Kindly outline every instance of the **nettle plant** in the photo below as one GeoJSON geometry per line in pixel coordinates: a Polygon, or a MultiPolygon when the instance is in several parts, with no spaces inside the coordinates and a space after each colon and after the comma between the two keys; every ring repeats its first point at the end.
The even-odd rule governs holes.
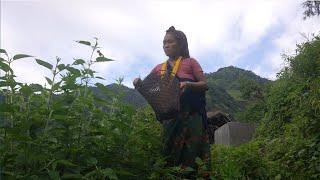
{"type": "MultiPolygon", "coordinates": [[[[14,73],[11,66],[13,62],[26,58],[34,58],[30,55],[20,54],[10,57],[5,49],[0,49],[1,56],[0,61],[0,69],[4,74],[2,72],[0,79],[0,94],[1,98],[0,121],[0,178],[49,178],[58,179],[61,177],[98,177],[115,179],[116,175],[112,169],[107,166],[98,166],[99,163],[94,156],[95,150],[89,147],[99,140],[103,141],[103,138],[106,132],[102,127],[108,125],[107,114],[104,110],[113,105],[104,100],[96,100],[91,91],[89,86],[92,79],[104,79],[95,75],[98,74],[92,69],[92,65],[96,63],[107,62],[112,60],[103,56],[99,50],[97,38],[93,43],[86,41],[76,41],[79,43],[90,47],[92,51],[88,60],[80,59],[74,59],[73,64],[63,64],[60,58],[57,56],[55,66],[41,59],[35,59],[38,64],[48,69],[51,73],[51,77],[45,77],[48,86],[44,87],[37,84],[32,84],[28,85],[16,81],[14,73]],[[99,53],[95,59],[95,53],[99,53]]],[[[110,96],[111,92],[102,84],[96,83],[97,87],[110,96]]]]}

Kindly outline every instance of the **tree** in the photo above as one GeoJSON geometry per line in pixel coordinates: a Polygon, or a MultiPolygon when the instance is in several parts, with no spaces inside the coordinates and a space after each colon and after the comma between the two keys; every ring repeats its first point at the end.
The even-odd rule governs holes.
{"type": "Polygon", "coordinates": [[[253,100],[262,99],[264,95],[262,94],[264,94],[262,85],[255,81],[248,78],[242,77],[239,81],[240,85],[240,89],[241,95],[244,99],[251,100],[253,100]]]}
{"type": "Polygon", "coordinates": [[[304,20],[308,18],[316,15],[319,16],[320,14],[320,1],[315,0],[313,1],[305,1],[303,4],[304,9],[305,7],[304,16],[303,18],[304,20]]]}

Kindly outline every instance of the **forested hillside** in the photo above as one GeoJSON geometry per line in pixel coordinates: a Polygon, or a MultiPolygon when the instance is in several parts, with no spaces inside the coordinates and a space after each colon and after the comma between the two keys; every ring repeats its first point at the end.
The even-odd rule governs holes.
{"type": "Polygon", "coordinates": [[[210,112],[210,110],[219,109],[233,116],[236,116],[236,113],[244,110],[250,102],[250,101],[243,96],[243,89],[247,88],[253,84],[255,84],[261,87],[267,86],[271,81],[261,77],[257,75],[250,71],[245,70],[232,66],[221,68],[216,72],[206,74],[207,79],[209,87],[209,91],[207,93],[207,108],[210,112]]]}

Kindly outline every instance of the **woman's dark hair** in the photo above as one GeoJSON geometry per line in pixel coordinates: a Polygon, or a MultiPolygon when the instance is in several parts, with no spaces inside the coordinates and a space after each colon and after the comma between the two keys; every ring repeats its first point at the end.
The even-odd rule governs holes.
{"type": "Polygon", "coordinates": [[[180,55],[184,57],[184,58],[188,58],[190,57],[188,48],[188,44],[186,36],[182,31],[178,30],[176,30],[174,26],[171,26],[167,31],[166,29],[166,33],[169,33],[173,35],[178,42],[178,43],[180,47],[180,55]]]}

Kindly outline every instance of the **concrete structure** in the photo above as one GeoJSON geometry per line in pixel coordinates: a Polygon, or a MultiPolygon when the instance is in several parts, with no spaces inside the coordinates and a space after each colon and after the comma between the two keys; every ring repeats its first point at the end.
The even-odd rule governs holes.
{"type": "Polygon", "coordinates": [[[225,124],[232,121],[229,115],[221,111],[217,110],[215,111],[209,111],[207,112],[208,124],[208,130],[209,140],[210,144],[214,144],[214,134],[216,130],[217,129],[225,124]]]}
{"type": "Polygon", "coordinates": [[[214,143],[217,144],[232,145],[236,146],[250,141],[252,138],[255,131],[255,125],[253,124],[248,123],[232,122],[228,122],[216,130],[214,134],[214,143]]]}

